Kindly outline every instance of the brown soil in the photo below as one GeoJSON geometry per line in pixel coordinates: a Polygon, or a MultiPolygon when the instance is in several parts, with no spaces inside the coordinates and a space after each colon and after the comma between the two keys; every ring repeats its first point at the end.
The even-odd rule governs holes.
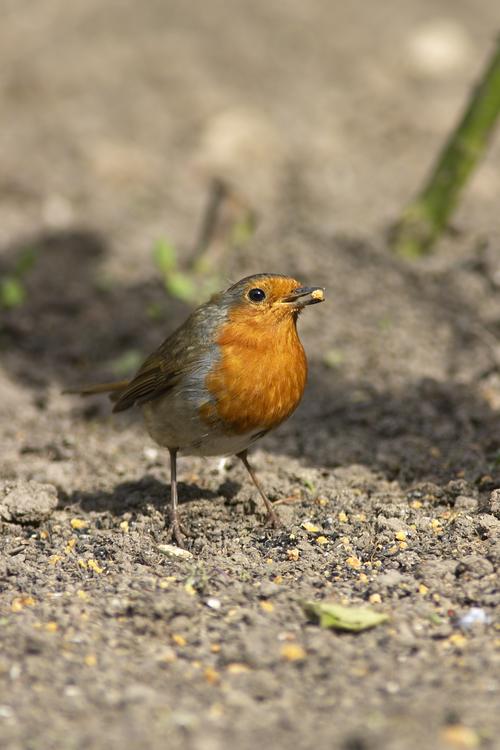
{"type": "Polygon", "coordinates": [[[0,314],[0,742],[1,749],[272,748],[370,750],[498,748],[498,601],[500,446],[499,143],[493,145],[457,212],[456,225],[435,256],[413,265],[396,260],[385,247],[385,231],[421,180],[457,114],[493,40],[498,2],[391,0],[385,3],[298,2],[120,3],[40,1],[21,12],[18,3],[5,0],[0,28],[1,173],[0,178],[0,275],[12,272],[29,247],[37,259],[25,276],[26,302],[0,314]],[[167,457],[147,439],[137,414],[112,417],[106,399],[83,401],[60,393],[66,387],[111,376],[153,347],[186,316],[188,305],[166,296],[152,260],[152,243],[166,236],[180,249],[182,262],[189,260],[212,176],[229,180],[259,214],[258,232],[247,245],[223,258],[223,282],[263,270],[285,272],[327,287],[327,302],[305,312],[300,326],[311,369],[308,391],[295,417],[261,442],[252,457],[269,496],[288,500],[278,508],[284,525],[278,532],[263,528],[263,511],[239,463],[181,457],[179,467],[183,518],[195,535],[185,560],[165,553],[164,509],[169,496],[167,457]],[[324,631],[306,617],[300,602],[323,599],[371,606],[390,615],[389,623],[360,634],[324,631]]]}

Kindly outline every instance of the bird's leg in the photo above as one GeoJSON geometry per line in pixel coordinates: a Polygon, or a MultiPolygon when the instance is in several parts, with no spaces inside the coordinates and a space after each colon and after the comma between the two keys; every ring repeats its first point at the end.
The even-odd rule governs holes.
{"type": "Polygon", "coordinates": [[[257,479],[256,475],[247,458],[247,451],[245,450],[237,454],[237,455],[241,460],[248,472],[252,480],[264,502],[267,510],[267,514],[266,525],[275,528],[281,527],[281,522],[271,503],[262,489],[257,479]]]}
{"type": "Polygon", "coordinates": [[[184,535],[185,533],[180,522],[178,511],[177,474],[176,470],[177,448],[169,448],[171,476],[171,497],[169,534],[180,548],[185,548],[184,535]]]}

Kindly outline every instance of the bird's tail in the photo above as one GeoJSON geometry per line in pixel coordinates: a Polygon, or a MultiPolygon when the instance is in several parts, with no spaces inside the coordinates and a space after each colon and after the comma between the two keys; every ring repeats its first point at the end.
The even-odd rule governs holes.
{"type": "Polygon", "coordinates": [[[91,385],[64,391],[64,393],[73,394],[78,394],[82,396],[94,395],[107,393],[112,401],[116,401],[127,387],[129,383],[128,379],[120,381],[91,385]]]}

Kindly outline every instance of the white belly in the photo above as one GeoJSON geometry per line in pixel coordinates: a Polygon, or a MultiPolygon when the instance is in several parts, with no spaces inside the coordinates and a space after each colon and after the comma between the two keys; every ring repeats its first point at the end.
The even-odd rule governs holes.
{"type": "Polygon", "coordinates": [[[222,430],[207,425],[199,416],[199,405],[190,400],[179,397],[179,393],[174,389],[162,397],[143,404],[142,409],[147,429],[151,437],[160,445],[170,448],[176,448],[188,454],[202,456],[237,454],[249,447],[254,441],[261,437],[261,431],[256,429],[244,434],[228,435],[222,430]]]}

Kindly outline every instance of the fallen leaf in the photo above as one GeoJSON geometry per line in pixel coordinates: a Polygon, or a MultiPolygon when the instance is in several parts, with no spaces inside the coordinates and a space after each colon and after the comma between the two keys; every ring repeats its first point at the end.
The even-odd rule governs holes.
{"type": "Polygon", "coordinates": [[[347,607],[329,602],[303,602],[303,607],[307,614],[319,620],[320,627],[356,632],[362,631],[376,626],[388,620],[388,615],[378,612],[366,607],[347,607]]]}

